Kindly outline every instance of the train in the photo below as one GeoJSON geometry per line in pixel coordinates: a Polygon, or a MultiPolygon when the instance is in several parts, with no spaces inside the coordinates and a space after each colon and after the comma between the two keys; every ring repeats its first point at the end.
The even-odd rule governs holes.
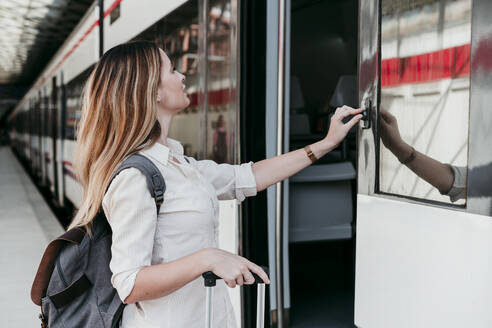
{"type": "MultiPolygon", "coordinates": [[[[168,135],[182,142],[186,156],[234,164],[259,160],[297,149],[325,137],[333,110],[343,105],[365,108],[365,117],[337,148],[306,169],[240,204],[235,201],[220,201],[220,247],[270,268],[271,284],[267,291],[266,325],[273,327],[492,327],[492,219],[492,150],[488,143],[492,136],[491,88],[492,82],[492,2],[483,0],[145,0],[98,0],[93,4],[7,119],[12,149],[29,170],[37,184],[46,190],[57,208],[78,208],[83,192],[73,172],[72,163],[84,83],[101,54],[115,45],[132,40],[154,40],[168,55],[177,70],[186,75],[186,90],[191,100],[190,106],[175,117],[168,135]],[[391,145],[396,140],[413,151],[403,159],[391,145]],[[418,165],[425,158],[442,170],[429,172],[418,165]],[[435,182],[451,175],[452,187],[446,191],[435,182]],[[390,128],[381,122],[382,117],[391,117],[390,128]],[[459,189],[459,196],[451,196],[451,190],[459,189]]],[[[255,314],[255,290],[246,286],[229,290],[238,326],[253,327],[255,314]]]]}

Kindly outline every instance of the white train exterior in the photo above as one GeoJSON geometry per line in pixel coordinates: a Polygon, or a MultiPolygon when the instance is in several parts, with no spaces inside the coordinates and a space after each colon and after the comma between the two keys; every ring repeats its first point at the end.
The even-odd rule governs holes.
{"type": "MultiPolygon", "coordinates": [[[[105,0],[102,20],[95,2],[9,117],[11,144],[39,184],[51,194],[56,206],[79,206],[83,192],[71,168],[75,144],[76,125],[80,116],[80,96],[84,81],[103,50],[134,39],[154,40],[166,51],[179,70],[187,75],[187,90],[192,99],[190,107],[175,117],[169,136],[181,141],[188,156],[236,164],[282,154],[324,137],[331,114],[340,101],[369,109],[368,119],[350,133],[345,142],[314,165],[238,206],[236,201],[221,201],[220,246],[270,268],[271,283],[267,296],[267,324],[277,327],[300,326],[345,327],[492,327],[492,238],[492,151],[486,142],[491,139],[492,67],[492,22],[487,13],[492,12],[492,4],[486,0],[420,0],[404,1],[382,0],[242,0],[105,0]],[[380,140],[381,128],[378,120],[383,109],[397,118],[402,138],[423,154],[466,171],[466,196],[453,201],[400,163],[380,140]]],[[[252,327],[256,309],[251,289],[230,289],[238,325],[252,327]]]]}

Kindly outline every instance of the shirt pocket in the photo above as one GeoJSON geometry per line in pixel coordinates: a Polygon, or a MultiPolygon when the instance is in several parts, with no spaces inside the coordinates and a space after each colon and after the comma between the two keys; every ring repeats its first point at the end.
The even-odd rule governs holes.
{"type": "Polygon", "coordinates": [[[159,215],[164,219],[166,215],[180,214],[185,213],[198,213],[202,215],[209,215],[214,208],[213,199],[206,188],[198,183],[190,183],[188,182],[180,186],[179,190],[175,191],[165,192],[164,201],[159,211],[159,215]]]}
{"type": "Polygon", "coordinates": [[[187,187],[183,185],[175,192],[165,195],[165,199],[158,216],[158,233],[156,237],[165,249],[167,243],[171,243],[174,245],[193,247],[191,244],[200,245],[206,242],[213,232],[215,227],[215,220],[214,215],[215,211],[213,202],[208,194],[203,187],[195,184],[189,183],[187,187]]]}
{"type": "Polygon", "coordinates": [[[216,190],[212,183],[205,178],[201,172],[194,168],[193,168],[196,172],[198,178],[202,188],[205,190],[210,200],[211,206],[213,210],[213,214],[214,227],[217,228],[218,226],[219,220],[218,215],[219,217],[219,202],[216,190]]]}

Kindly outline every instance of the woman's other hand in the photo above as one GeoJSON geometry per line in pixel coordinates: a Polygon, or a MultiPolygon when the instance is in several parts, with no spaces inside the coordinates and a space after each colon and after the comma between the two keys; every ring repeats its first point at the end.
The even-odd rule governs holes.
{"type": "Polygon", "coordinates": [[[359,122],[362,117],[362,109],[355,109],[348,106],[344,106],[337,108],[334,114],[331,118],[330,126],[327,135],[322,141],[329,143],[335,148],[346,136],[349,131],[353,126],[359,122]],[[354,116],[346,123],[343,122],[343,119],[352,115],[354,116]]]}
{"type": "Polygon", "coordinates": [[[234,288],[236,285],[251,284],[255,282],[252,272],[258,275],[266,284],[270,283],[268,276],[261,267],[243,257],[231,253],[217,248],[208,248],[203,250],[203,255],[205,263],[207,263],[207,271],[211,271],[218,276],[221,277],[230,288],[234,288]]]}

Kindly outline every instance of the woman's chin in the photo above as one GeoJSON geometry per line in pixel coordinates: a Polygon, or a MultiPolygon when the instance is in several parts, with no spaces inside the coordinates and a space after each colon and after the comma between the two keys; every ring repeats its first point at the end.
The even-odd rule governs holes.
{"type": "Polygon", "coordinates": [[[177,112],[180,112],[186,109],[190,105],[190,101],[188,100],[186,101],[185,102],[183,106],[180,106],[182,107],[178,109],[177,112]]]}

